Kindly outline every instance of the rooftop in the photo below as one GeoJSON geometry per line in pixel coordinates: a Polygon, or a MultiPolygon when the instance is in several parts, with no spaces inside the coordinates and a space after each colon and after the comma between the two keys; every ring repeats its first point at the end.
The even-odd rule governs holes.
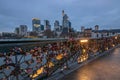
{"type": "Polygon", "coordinates": [[[111,32],[120,33],[120,29],[111,29],[109,30],[92,30],[92,32],[100,32],[98,33],[107,32],[111,32]]]}

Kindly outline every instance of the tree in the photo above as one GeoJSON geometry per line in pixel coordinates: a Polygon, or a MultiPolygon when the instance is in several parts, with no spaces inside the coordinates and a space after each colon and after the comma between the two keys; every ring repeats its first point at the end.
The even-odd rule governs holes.
{"type": "Polygon", "coordinates": [[[36,32],[30,32],[30,36],[32,36],[37,37],[38,35],[38,33],[36,32]]]}
{"type": "Polygon", "coordinates": [[[47,38],[53,38],[54,36],[54,32],[53,32],[49,29],[48,29],[44,31],[44,36],[47,36],[47,38]]]}

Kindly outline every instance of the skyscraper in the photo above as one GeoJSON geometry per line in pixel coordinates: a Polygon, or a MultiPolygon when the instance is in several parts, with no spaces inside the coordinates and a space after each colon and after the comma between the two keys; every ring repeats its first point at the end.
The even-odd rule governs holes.
{"type": "Polygon", "coordinates": [[[69,35],[71,31],[71,21],[70,23],[69,18],[67,14],[66,15],[63,9],[62,14],[62,19],[63,17],[62,22],[62,31],[61,35],[65,36],[69,36],[69,35]]]}
{"type": "Polygon", "coordinates": [[[69,28],[71,28],[71,22],[69,20],[69,28]]]}
{"type": "Polygon", "coordinates": [[[41,19],[33,18],[32,21],[32,31],[36,32],[40,32],[41,31],[40,24],[41,26],[40,20],[41,19]]]}
{"type": "Polygon", "coordinates": [[[57,20],[55,20],[54,25],[54,29],[55,31],[59,31],[60,29],[59,21],[57,20]]]}
{"type": "Polygon", "coordinates": [[[51,29],[51,26],[49,20],[44,20],[44,26],[45,30],[50,29],[51,29]]]}
{"type": "Polygon", "coordinates": [[[19,33],[20,35],[25,36],[27,35],[27,25],[20,25],[19,29],[19,33]]]}
{"type": "Polygon", "coordinates": [[[41,31],[44,31],[44,25],[41,25],[41,31]]]}
{"type": "Polygon", "coordinates": [[[68,18],[70,17],[66,16],[68,15],[64,13],[64,9],[62,12],[63,19],[62,22],[62,28],[66,28],[64,27],[69,28],[71,27],[71,23],[68,18]]]}
{"type": "Polygon", "coordinates": [[[19,35],[19,27],[16,27],[14,33],[17,35],[19,35]]]}

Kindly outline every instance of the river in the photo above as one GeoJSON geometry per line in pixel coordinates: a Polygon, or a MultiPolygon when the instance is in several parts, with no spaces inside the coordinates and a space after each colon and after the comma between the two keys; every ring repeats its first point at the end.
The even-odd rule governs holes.
{"type": "Polygon", "coordinates": [[[95,60],[94,61],[83,66],[71,73],[67,75],[63,78],[60,80],[120,80],[120,48],[116,48],[111,54],[101,57],[95,60]]]}

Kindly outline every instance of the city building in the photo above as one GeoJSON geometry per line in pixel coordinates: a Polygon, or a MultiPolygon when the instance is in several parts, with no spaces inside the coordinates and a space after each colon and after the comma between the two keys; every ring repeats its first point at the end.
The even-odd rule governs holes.
{"type": "Polygon", "coordinates": [[[68,18],[67,14],[64,13],[64,9],[62,12],[62,29],[61,36],[66,37],[68,37],[70,32],[71,26],[71,22],[69,20],[69,16],[68,18]]]}
{"type": "Polygon", "coordinates": [[[41,25],[41,32],[45,31],[44,30],[44,25],[41,25]]]}
{"type": "Polygon", "coordinates": [[[84,32],[85,27],[83,26],[81,26],[81,32],[84,32]]]}
{"type": "Polygon", "coordinates": [[[60,36],[66,38],[64,37],[69,37],[69,29],[66,27],[64,28],[63,29],[60,36]]]}
{"type": "Polygon", "coordinates": [[[95,25],[94,27],[94,31],[92,28],[85,28],[83,25],[81,28],[81,32],[79,32],[78,37],[84,37],[91,38],[89,37],[94,38],[108,37],[113,36],[120,35],[120,29],[114,29],[106,30],[108,29],[104,30],[99,30],[99,25],[95,25]]]}
{"type": "Polygon", "coordinates": [[[44,20],[44,26],[45,30],[46,30],[50,29],[51,31],[51,26],[49,20],[44,20]]]}
{"type": "Polygon", "coordinates": [[[120,35],[120,29],[112,29],[108,30],[92,30],[92,38],[96,38],[107,37],[118,35],[120,35]]]}
{"type": "Polygon", "coordinates": [[[57,20],[55,20],[54,25],[54,31],[59,31],[60,29],[59,21],[57,20]]]}
{"type": "Polygon", "coordinates": [[[19,37],[17,36],[16,35],[16,34],[12,32],[2,32],[1,37],[1,38],[5,39],[9,39],[19,37]]]}
{"type": "Polygon", "coordinates": [[[20,25],[19,30],[19,35],[24,36],[28,35],[27,34],[27,25],[20,25]]]}
{"type": "Polygon", "coordinates": [[[69,28],[71,28],[71,24],[72,25],[70,21],[69,22],[69,28]]]}
{"type": "Polygon", "coordinates": [[[62,25],[60,25],[60,31],[62,31],[62,25]]]}
{"type": "Polygon", "coordinates": [[[20,32],[19,27],[16,27],[14,31],[15,34],[18,35],[19,35],[20,32]]]}
{"type": "Polygon", "coordinates": [[[41,30],[40,26],[41,24],[40,19],[36,18],[33,18],[32,21],[32,31],[35,32],[40,32],[41,30]]]}
{"type": "Polygon", "coordinates": [[[84,29],[84,37],[91,37],[92,35],[92,28],[86,28],[88,29],[84,29]]]}
{"type": "Polygon", "coordinates": [[[71,28],[71,23],[68,18],[70,17],[66,16],[68,15],[64,13],[64,9],[62,12],[62,18],[63,16],[62,23],[62,28],[67,28],[65,27],[70,28],[71,28]]]}
{"type": "Polygon", "coordinates": [[[83,26],[81,26],[81,32],[78,33],[78,37],[87,37],[88,38],[92,36],[92,28],[86,28],[83,26]]]}
{"type": "Polygon", "coordinates": [[[0,33],[0,36],[2,36],[2,33],[0,33]]]}
{"type": "Polygon", "coordinates": [[[95,30],[99,30],[99,25],[95,25],[95,30]]]}
{"type": "Polygon", "coordinates": [[[38,32],[29,31],[28,33],[27,31],[27,37],[30,38],[37,38],[38,36],[38,32]]]}

